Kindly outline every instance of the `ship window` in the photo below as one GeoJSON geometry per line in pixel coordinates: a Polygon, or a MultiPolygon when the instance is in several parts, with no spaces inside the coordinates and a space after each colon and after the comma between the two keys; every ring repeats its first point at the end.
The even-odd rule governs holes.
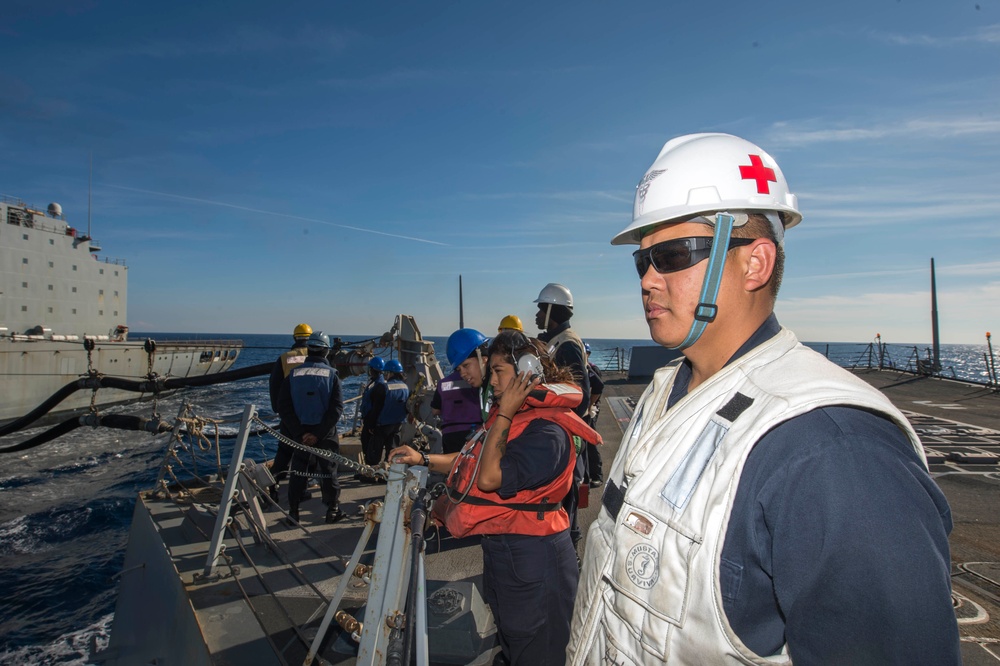
{"type": "Polygon", "coordinates": [[[48,313],[53,313],[53,309],[52,307],[48,307],[48,313]]]}
{"type": "Polygon", "coordinates": [[[73,271],[76,271],[77,269],[77,265],[73,265],[72,268],[73,271]]]}
{"type": "Polygon", "coordinates": [[[75,287],[72,287],[72,293],[76,293],[77,291],[77,287],[73,286],[75,287]]]}
{"type": "Polygon", "coordinates": [[[49,243],[50,245],[54,245],[54,239],[49,239],[49,243]]]}
{"type": "Polygon", "coordinates": [[[77,309],[75,308],[72,309],[72,314],[77,314],[77,309]]]}
{"type": "Polygon", "coordinates": [[[115,276],[117,277],[119,274],[117,270],[114,273],[115,276]]]}
{"type": "Polygon", "coordinates": [[[103,275],[104,273],[104,269],[102,268],[103,269],[99,269],[99,274],[103,275]]]}
{"type": "Polygon", "coordinates": [[[28,287],[28,283],[26,282],[22,282],[22,288],[26,288],[28,287]]]}
{"type": "Polygon", "coordinates": [[[113,315],[117,317],[118,315],[118,311],[114,311],[113,315]]]}
{"type": "Polygon", "coordinates": [[[27,312],[28,309],[26,305],[22,305],[21,307],[21,311],[23,312],[27,312]]]}
{"type": "Polygon", "coordinates": [[[114,292],[114,296],[117,297],[118,297],[119,293],[116,289],[114,292]]]}
{"type": "Polygon", "coordinates": [[[26,258],[22,258],[22,264],[28,264],[28,258],[24,257],[26,258]]]}
{"type": "Polygon", "coordinates": [[[48,266],[51,268],[55,267],[54,266],[54,264],[51,260],[49,263],[48,261],[48,266]]]}
{"type": "Polygon", "coordinates": [[[51,285],[48,285],[48,289],[49,291],[53,291],[53,285],[49,284],[51,285]]]}
{"type": "Polygon", "coordinates": [[[99,295],[104,295],[104,291],[103,289],[99,289],[99,295]]]}
{"type": "Polygon", "coordinates": [[[103,310],[99,310],[99,316],[103,316],[103,310]]]}
{"type": "Polygon", "coordinates": [[[22,234],[23,240],[27,240],[29,239],[29,235],[27,234],[22,234]]]}

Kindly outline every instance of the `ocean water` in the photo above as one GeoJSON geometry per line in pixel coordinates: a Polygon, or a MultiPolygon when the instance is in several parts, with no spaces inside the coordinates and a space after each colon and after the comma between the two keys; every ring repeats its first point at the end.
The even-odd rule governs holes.
{"type": "MultiPolygon", "coordinates": [[[[0,455],[0,601],[0,665],[87,664],[91,642],[105,647],[111,630],[116,592],[115,577],[121,568],[136,493],[153,487],[162,453],[163,440],[147,434],[102,430],[82,429],[26,452],[0,455]]],[[[168,421],[185,401],[195,405],[199,413],[214,416],[239,415],[248,402],[258,405],[265,419],[270,415],[266,376],[231,384],[201,388],[158,400],[157,411],[168,421]]],[[[286,335],[215,335],[207,336],[148,334],[156,339],[242,338],[246,346],[235,367],[243,367],[274,360],[290,343],[286,335]]],[[[986,384],[985,345],[944,345],[941,356],[945,375],[986,384]]],[[[603,369],[627,368],[631,346],[653,344],[647,340],[591,340],[592,361],[603,369]]],[[[862,344],[808,343],[844,367],[879,362],[878,350],[862,344]]],[[[904,369],[918,357],[925,358],[927,345],[890,345],[883,353],[883,360],[904,369]]],[[[248,445],[248,456],[260,462],[273,456],[276,444],[270,437],[253,436],[248,445]]],[[[0,438],[0,447],[17,443],[43,430],[39,428],[0,438]]],[[[113,410],[148,415],[154,406],[149,401],[113,410]]],[[[357,396],[363,378],[350,378],[344,382],[345,397],[357,396]]],[[[445,371],[444,338],[432,338],[445,371]]],[[[228,451],[223,448],[223,460],[228,461],[228,451]]],[[[147,334],[132,334],[138,340],[147,334]]],[[[342,336],[351,341],[360,337],[342,336]]]]}

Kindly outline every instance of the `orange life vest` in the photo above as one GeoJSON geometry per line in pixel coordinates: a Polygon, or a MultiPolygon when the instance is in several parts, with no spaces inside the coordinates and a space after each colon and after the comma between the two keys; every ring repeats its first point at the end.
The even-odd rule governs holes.
{"type": "MultiPolygon", "coordinates": [[[[456,538],[476,534],[519,534],[543,536],[557,533],[569,528],[569,519],[561,501],[571,491],[577,451],[570,452],[565,468],[557,477],[541,487],[519,491],[512,497],[505,499],[499,497],[498,493],[480,491],[476,483],[479,462],[486,435],[497,419],[498,411],[495,406],[486,423],[465,445],[455,461],[446,483],[447,494],[437,499],[432,515],[456,538]]],[[[571,410],[582,400],[582,391],[574,384],[541,385],[530,394],[525,403],[511,421],[507,447],[517,447],[516,439],[534,419],[543,419],[561,426],[578,450],[583,443],[601,444],[603,438],[571,410]]]]}

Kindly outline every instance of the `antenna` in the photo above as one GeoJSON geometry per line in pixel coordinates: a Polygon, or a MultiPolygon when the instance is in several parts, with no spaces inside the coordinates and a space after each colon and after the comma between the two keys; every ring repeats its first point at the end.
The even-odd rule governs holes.
{"type": "Polygon", "coordinates": [[[88,222],[87,235],[88,239],[92,238],[91,227],[92,190],[92,151],[89,156],[89,167],[88,190],[88,222]]]}
{"type": "Polygon", "coordinates": [[[463,295],[462,280],[462,276],[460,273],[459,278],[459,329],[464,328],[464,306],[463,295]]]}
{"type": "Polygon", "coordinates": [[[939,372],[941,368],[940,363],[940,351],[936,284],[935,268],[934,259],[931,257],[931,296],[932,302],[931,306],[932,328],[932,341],[933,347],[932,372],[939,372]]]}

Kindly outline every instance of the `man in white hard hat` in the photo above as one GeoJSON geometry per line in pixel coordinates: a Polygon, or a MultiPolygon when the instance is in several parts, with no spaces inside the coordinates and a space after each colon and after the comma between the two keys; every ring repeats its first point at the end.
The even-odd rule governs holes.
{"type": "MultiPolygon", "coordinates": [[[[573,315],[573,298],[569,289],[560,283],[548,283],[540,292],[534,302],[538,305],[536,316],[536,324],[540,330],[538,338],[549,345],[549,352],[557,366],[569,368],[583,393],[582,403],[573,410],[577,415],[586,420],[590,407],[591,393],[585,346],[582,340],[571,327],[570,320],[573,315]]],[[[577,519],[580,489],[587,472],[587,452],[585,448],[579,452],[572,490],[563,502],[571,521],[570,534],[575,547],[582,538],[582,532],[577,519]]]]}
{"type": "Polygon", "coordinates": [[[805,347],[775,320],[773,308],[782,274],[784,231],[801,221],[796,201],[775,161],[758,146],[729,134],[696,134],[670,140],[636,187],[633,222],[612,239],[613,244],[633,243],[645,315],[653,340],[684,355],[659,371],[640,400],[607,478],[601,511],[588,536],[570,643],[569,664],[751,664],[959,664],[958,628],[950,598],[949,505],[929,475],[920,441],[905,417],[879,392],[805,347]]]}

